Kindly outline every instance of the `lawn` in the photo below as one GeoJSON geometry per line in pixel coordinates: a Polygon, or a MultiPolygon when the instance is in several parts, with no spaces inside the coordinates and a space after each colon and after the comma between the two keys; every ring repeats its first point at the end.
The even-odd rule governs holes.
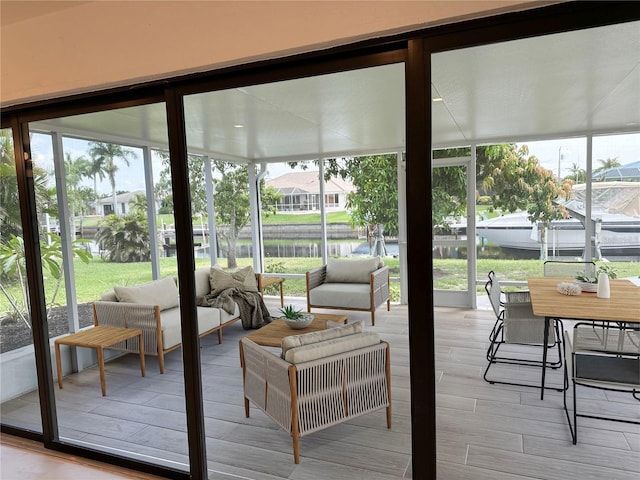
{"type": "MultiPolygon", "coordinates": [[[[106,262],[96,256],[87,265],[77,260],[74,265],[76,281],[76,294],[78,303],[90,302],[99,298],[101,294],[109,290],[115,285],[131,285],[151,281],[151,263],[133,263],[119,264],[106,262]]],[[[493,269],[501,280],[524,281],[529,277],[542,275],[542,260],[517,260],[479,259],[478,264],[477,279],[480,283],[477,287],[478,293],[482,293],[484,282],[489,271],[493,269]]],[[[453,259],[434,260],[435,289],[466,290],[467,264],[465,260],[453,259]]],[[[265,262],[265,272],[272,273],[303,274],[310,269],[321,265],[321,258],[298,257],[296,258],[268,258],[265,262]]],[[[284,291],[287,296],[305,296],[305,279],[301,278],[287,278],[284,284],[284,291]]],[[[631,262],[611,262],[619,277],[638,275],[638,264],[631,262]]],[[[177,275],[176,256],[160,259],[161,276],[177,275]]],[[[399,258],[386,258],[385,263],[389,266],[392,277],[399,277],[399,258]]],[[[55,289],[55,281],[49,277],[45,277],[46,298],[50,301],[53,297],[55,289]]],[[[20,298],[18,285],[3,283],[3,287],[16,299],[20,298]]],[[[0,313],[11,311],[10,304],[4,295],[0,295],[0,313]]],[[[56,297],[55,305],[64,305],[66,301],[63,283],[56,297]]],[[[392,301],[398,301],[400,297],[399,283],[395,280],[392,284],[392,301]]],[[[251,258],[239,258],[238,262],[239,266],[253,265],[251,258]]],[[[209,265],[209,259],[196,259],[196,266],[200,268],[209,265]]],[[[277,286],[273,286],[267,294],[276,294],[277,286]]],[[[221,264],[226,268],[226,260],[222,259],[221,264]]]]}

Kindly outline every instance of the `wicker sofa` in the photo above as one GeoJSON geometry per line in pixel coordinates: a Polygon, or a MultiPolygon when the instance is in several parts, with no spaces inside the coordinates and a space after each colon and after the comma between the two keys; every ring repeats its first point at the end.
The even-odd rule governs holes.
{"type": "Polygon", "coordinates": [[[243,378],[245,413],[249,418],[251,402],[270,417],[292,437],[294,461],[299,464],[299,438],[303,436],[385,407],[387,427],[391,428],[390,354],[388,342],[380,341],[377,333],[363,331],[363,321],[355,323],[320,331],[286,337],[282,341],[282,353],[279,357],[271,351],[258,345],[246,337],[240,340],[240,350],[243,378]]]}
{"type": "MultiPolygon", "coordinates": [[[[158,356],[158,360],[160,373],[164,373],[164,354],[181,347],[182,340],[178,290],[174,276],[131,287],[115,287],[110,291],[102,295],[100,300],[93,303],[94,325],[103,325],[141,329],[143,333],[145,354],[158,356]]],[[[222,342],[222,329],[241,318],[237,304],[234,313],[230,314],[221,308],[197,306],[199,337],[212,333],[217,332],[219,344],[222,342]]],[[[195,270],[196,297],[202,297],[211,291],[210,276],[210,267],[195,270]]],[[[114,346],[115,349],[131,353],[139,353],[138,338],[114,346]]]]}
{"type": "Polygon", "coordinates": [[[306,285],[307,311],[311,312],[311,307],[347,310],[367,311],[371,313],[371,324],[375,326],[375,314],[376,308],[386,302],[388,312],[390,309],[389,268],[382,263],[379,257],[361,259],[341,259],[329,258],[327,264],[306,272],[306,285]]]}

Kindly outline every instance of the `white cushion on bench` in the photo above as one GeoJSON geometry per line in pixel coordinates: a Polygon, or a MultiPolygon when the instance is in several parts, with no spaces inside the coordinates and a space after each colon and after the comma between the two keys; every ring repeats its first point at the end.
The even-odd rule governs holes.
{"type": "Polygon", "coordinates": [[[346,283],[325,283],[316,287],[309,291],[309,298],[311,305],[315,305],[320,306],[325,305],[334,307],[366,309],[370,309],[370,284],[346,283]]]}
{"type": "MultiPolygon", "coordinates": [[[[160,313],[163,343],[163,349],[170,348],[182,342],[181,333],[180,308],[168,309],[160,313]]],[[[198,333],[199,335],[220,325],[220,314],[221,310],[215,308],[203,307],[197,307],[198,321],[198,333]]]]}
{"type": "Polygon", "coordinates": [[[147,283],[129,287],[114,286],[114,292],[119,302],[123,302],[150,305],[158,305],[160,310],[164,310],[175,307],[179,305],[179,294],[177,286],[173,277],[165,277],[165,278],[147,283]]]}

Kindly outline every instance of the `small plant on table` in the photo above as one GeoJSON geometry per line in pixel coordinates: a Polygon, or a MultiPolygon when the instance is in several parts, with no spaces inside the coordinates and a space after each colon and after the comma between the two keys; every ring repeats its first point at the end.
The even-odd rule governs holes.
{"type": "Polygon", "coordinates": [[[280,312],[285,323],[290,327],[294,329],[302,329],[307,327],[311,323],[314,318],[312,314],[307,313],[303,313],[301,309],[297,309],[292,305],[288,305],[280,309],[280,312]]]}
{"type": "Polygon", "coordinates": [[[302,318],[304,314],[303,314],[301,309],[296,309],[294,305],[288,305],[280,309],[281,316],[285,318],[292,320],[298,320],[302,318]]]}
{"type": "Polygon", "coordinates": [[[617,278],[617,274],[613,266],[605,264],[603,265],[599,265],[596,272],[595,277],[589,277],[583,272],[575,276],[576,280],[583,283],[598,284],[598,278],[601,273],[605,273],[611,280],[617,278]]]}

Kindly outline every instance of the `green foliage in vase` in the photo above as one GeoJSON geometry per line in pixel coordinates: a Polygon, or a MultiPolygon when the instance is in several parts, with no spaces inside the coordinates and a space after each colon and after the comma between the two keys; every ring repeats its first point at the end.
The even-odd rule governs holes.
{"type": "Polygon", "coordinates": [[[590,277],[586,276],[583,272],[575,276],[576,280],[586,283],[598,284],[598,278],[601,273],[605,273],[611,280],[617,278],[617,273],[614,267],[608,264],[604,264],[598,266],[595,277],[590,277]]]}

